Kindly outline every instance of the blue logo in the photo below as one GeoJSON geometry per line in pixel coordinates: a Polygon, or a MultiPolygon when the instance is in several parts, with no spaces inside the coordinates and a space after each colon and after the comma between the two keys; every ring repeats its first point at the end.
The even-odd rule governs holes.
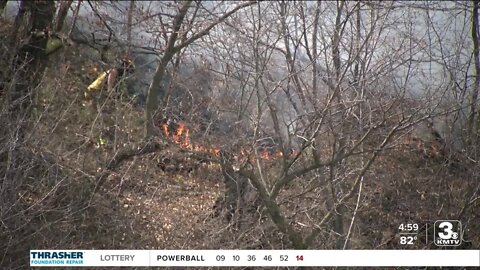
{"type": "Polygon", "coordinates": [[[84,265],[84,252],[72,251],[30,251],[30,266],[40,266],[63,265],[67,265],[71,266],[76,265],[84,265]]]}

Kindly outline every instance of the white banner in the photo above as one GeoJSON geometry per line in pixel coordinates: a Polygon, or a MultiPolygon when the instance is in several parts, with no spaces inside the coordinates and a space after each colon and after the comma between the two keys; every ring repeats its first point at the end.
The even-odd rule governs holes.
{"type": "Polygon", "coordinates": [[[77,267],[132,266],[136,267],[149,266],[181,266],[185,267],[218,266],[254,266],[258,267],[267,266],[273,266],[277,267],[288,266],[350,266],[369,267],[380,266],[384,267],[449,266],[480,267],[480,250],[30,250],[30,267],[44,266],[69,267],[73,266],[77,267]]]}

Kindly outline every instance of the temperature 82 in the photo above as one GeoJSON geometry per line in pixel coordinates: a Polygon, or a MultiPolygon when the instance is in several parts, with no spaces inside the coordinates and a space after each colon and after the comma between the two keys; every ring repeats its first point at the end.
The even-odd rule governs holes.
{"type": "Polygon", "coordinates": [[[417,240],[417,236],[400,236],[400,245],[413,245],[416,240],[417,240]]]}

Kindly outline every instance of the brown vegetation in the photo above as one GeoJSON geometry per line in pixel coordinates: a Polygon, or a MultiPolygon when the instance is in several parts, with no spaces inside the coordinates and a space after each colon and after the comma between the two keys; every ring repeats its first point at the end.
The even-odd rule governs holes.
{"type": "MultiPolygon", "coordinates": [[[[383,62],[369,71],[364,65],[374,57],[366,47],[373,45],[367,36],[381,35],[382,10],[369,13],[370,28],[347,37],[342,30],[350,17],[352,25],[361,25],[360,8],[374,8],[364,3],[336,3],[336,24],[332,25],[332,40],[328,42],[327,76],[320,76],[317,45],[305,44],[311,66],[301,67],[289,47],[263,43],[262,37],[277,31],[283,43],[300,46],[288,32],[287,13],[294,9],[304,16],[307,10],[286,3],[264,3],[282,23],[266,30],[261,22],[251,29],[234,29],[238,40],[252,38],[251,55],[215,55],[220,63],[216,69],[205,60],[201,65],[196,62],[192,72],[181,72],[184,58],[183,51],[218,25],[235,25],[240,10],[260,8],[253,2],[246,2],[205,25],[194,25],[202,13],[202,8],[189,0],[178,7],[170,23],[175,31],[165,35],[165,51],[149,89],[146,111],[126,93],[127,74],[107,86],[99,84],[94,103],[84,98],[85,89],[98,77],[102,52],[90,44],[75,42],[47,57],[42,50],[27,54],[23,49],[32,47],[24,31],[17,34],[19,44],[5,38],[0,42],[0,77],[0,267],[19,270],[28,267],[27,250],[32,249],[290,249],[294,248],[331,249],[337,248],[372,249],[437,248],[423,237],[436,219],[460,219],[465,226],[464,243],[459,248],[480,249],[480,235],[478,139],[480,129],[470,122],[468,145],[457,149],[439,134],[433,122],[456,113],[460,109],[441,105],[441,99],[431,103],[415,100],[403,92],[387,91],[383,87],[396,87],[385,78],[389,73],[383,62]],[[408,221],[422,226],[418,242],[410,246],[399,245],[398,226],[408,221]],[[278,81],[270,58],[273,52],[280,52],[289,74],[278,81]],[[357,60],[342,60],[341,50],[357,60]],[[190,26],[200,30],[189,36],[190,26]],[[161,84],[168,74],[169,84],[161,84]],[[438,113],[431,108],[445,108],[438,113]]],[[[1,19],[0,35],[13,37],[13,24],[1,19]]],[[[63,3],[55,28],[60,29],[72,0],[63,3]]],[[[320,6],[309,11],[312,18],[298,17],[306,22],[320,20],[320,6]]],[[[47,30],[44,36],[30,36],[40,48],[46,48],[47,30]]],[[[103,63],[106,71],[116,63],[103,63]]],[[[311,34],[321,35],[316,27],[311,34]]],[[[117,59],[124,54],[114,52],[117,59]]]]}

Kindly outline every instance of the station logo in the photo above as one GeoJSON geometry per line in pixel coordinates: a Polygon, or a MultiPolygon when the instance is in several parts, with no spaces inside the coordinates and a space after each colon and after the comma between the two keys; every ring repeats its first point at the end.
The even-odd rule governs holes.
{"type": "Polygon", "coordinates": [[[462,241],[462,226],[460,221],[456,220],[437,220],[434,225],[434,241],[435,245],[443,247],[448,246],[459,246],[462,241]]]}

